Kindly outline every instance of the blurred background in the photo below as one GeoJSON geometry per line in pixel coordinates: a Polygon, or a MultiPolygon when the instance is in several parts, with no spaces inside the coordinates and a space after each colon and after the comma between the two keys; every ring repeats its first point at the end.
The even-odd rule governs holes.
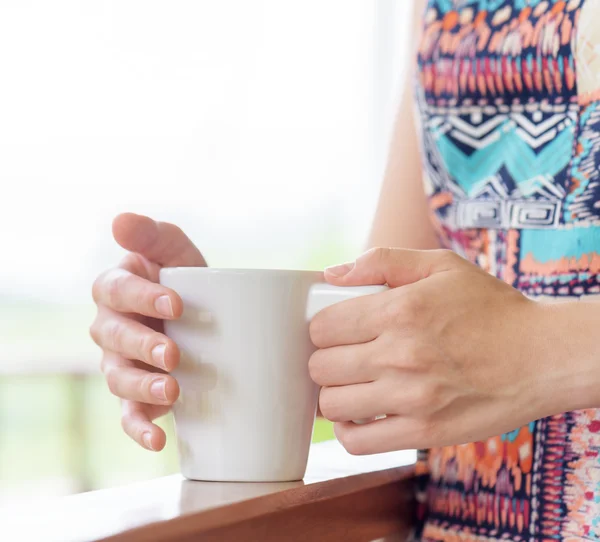
{"type": "MultiPolygon", "coordinates": [[[[411,3],[404,0],[105,0],[97,3],[74,0],[0,0],[0,185],[2,189],[0,298],[0,501],[42,498],[126,483],[178,471],[173,438],[159,455],[143,451],[121,433],[119,401],[108,393],[99,372],[99,352],[87,333],[95,312],[90,293],[95,276],[124,255],[111,238],[111,220],[119,212],[132,211],[179,224],[203,251],[211,266],[317,269],[355,257],[362,250],[374,210],[395,109],[406,68],[402,56],[411,3]]],[[[331,438],[331,428],[321,421],[315,432],[315,440],[331,438]]],[[[171,419],[160,420],[170,434],[171,419]]]]}

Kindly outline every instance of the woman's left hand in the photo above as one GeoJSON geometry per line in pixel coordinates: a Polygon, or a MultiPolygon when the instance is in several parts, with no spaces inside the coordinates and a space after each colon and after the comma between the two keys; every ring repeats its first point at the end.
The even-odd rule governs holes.
{"type": "Polygon", "coordinates": [[[320,407],[323,416],[335,422],[336,436],[350,453],[363,454],[473,442],[510,431],[541,417],[588,406],[592,381],[584,368],[564,360],[569,354],[578,359],[564,338],[574,324],[572,304],[550,305],[531,301],[510,286],[449,251],[417,251],[386,249],[372,249],[352,264],[329,268],[325,274],[327,281],[340,286],[389,284],[390,291],[354,299],[333,305],[316,315],[310,327],[312,341],[318,348],[309,361],[311,378],[321,386],[320,407]],[[382,415],[387,418],[357,425],[351,420],[372,419],[382,415]]]}

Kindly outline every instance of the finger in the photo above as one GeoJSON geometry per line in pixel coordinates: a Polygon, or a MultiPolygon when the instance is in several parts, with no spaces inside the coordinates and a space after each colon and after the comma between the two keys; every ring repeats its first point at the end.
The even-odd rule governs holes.
{"type": "Polygon", "coordinates": [[[393,408],[387,395],[382,393],[380,387],[377,383],[366,383],[347,386],[333,387],[323,387],[320,392],[319,403],[320,411],[325,418],[334,422],[343,422],[355,420],[366,419],[388,414],[393,408]]]}
{"type": "Polygon", "coordinates": [[[321,386],[345,386],[370,382],[376,379],[379,375],[378,366],[372,362],[377,354],[377,341],[372,341],[367,343],[347,346],[338,346],[316,350],[309,359],[309,372],[313,381],[321,386]]]}
{"type": "Polygon", "coordinates": [[[334,430],[336,437],[349,453],[355,455],[366,455],[401,450],[430,448],[432,443],[438,441],[426,424],[418,419],[398,416],[388,416],[388,417],[363,424],[358,424],[351,422],[339,422],[334,424],[334,430]]]}
{"type": "Polygon", "coordinates": [[[354,262],[332,267],[325,270],[325,279],[332,284],[343,286],[374,285],[387,284],[392,288],[409,284],[422,280],[434,274],[450,270],[464,264],[464,260],[451,251],[443,250],[424,250],[426,251],[383,248],[376,248],[370,250],[361,256],[354,262]]]}
{"type": "Polygon", "coordinates": [[[119,367],[124,366],[135,367],[133,361],[126,359],[122,357],[117,353],[108,351],[109,350],[103,350],[102,358],[100,364],[100,369],[103,374],[106,375],[108,371],[114,367],[119,367]]]}
{"type": "Polygon", "coordinates": [[[327,348],[337,346],[365,343],[376,339],[382,330],[384,319],[383,308],[389,299],[390,291],[368,295],[336,303],[322,310],[313,317],[310,324],[310,336],[313,344],[319,348],[327,348]]]}
{"type": "Polygon", "coordinates": [[[138,253],[128,252],[123,258],[117,267],[124,269],[138,276],[155,283],[159,282],[159,266],[155,263],[150,262],[147,258],[138,253]]]}
{"type": "Polygon", "coordinates": [[[107,271],[98,277],[94,283],[92,293],[95,302],[99,305],[104,305],[116,311],[133,313],[161,319],[171,319],[180,317],[183,310],[183,303],[179,295],[172,290],[161,285],[147,280],[127,270],[120,268],[116,268],[107,271]]]}
{"type": "Polygon", "coordinates": [[[148,217],[129,213],[125,213],[116,217],[113,223],[113,234],[116,241],[125,249],[132,252],[140,253],[151,261],[166,267],[183,266],[206,266],[206,262],[201,253],[179,227],[169,223],[157,222],[148,217]]]}
{"type": "Polygon", "coordinates": [[[179,387],[177,382],[172,376],[160,373],[153,373],[134,367],[123,365],[107,364],[104,372],[110,392],[120,398],[152,405],[172,405],[177,399],[179,395],[179,387]]]}
{"type": "Polygon", "coordinates": [[[179,349],[173,340],[135,320],[126,317],[109,309],[101,308],[99,315],[90,330],[93,339],[101,348],[117,353],[124,358],[138,360],[160,369],[171,371],[178,365],[180,357],[179,349]]]}
{"type": "Polygon", "coordinates": [[[130,401],[123,401],[122,408],[122,427],[126,434],[139,444],[145,448],[152,451],[159,451],[164,448],[166,441],[166,435],[163,429],[150,421],[154,417],[150,411],[153,407],[130,401]]]}

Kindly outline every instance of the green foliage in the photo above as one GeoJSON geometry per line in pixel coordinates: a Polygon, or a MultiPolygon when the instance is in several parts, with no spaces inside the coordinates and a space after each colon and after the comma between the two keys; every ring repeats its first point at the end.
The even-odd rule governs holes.
{"type": "Polygon", "coordinates": [[[321,419],[317,419],[315,425],[313,436],[313,442],[316,443],[336,439],[333,431],[333,424],[327,420],[321,419]]]}

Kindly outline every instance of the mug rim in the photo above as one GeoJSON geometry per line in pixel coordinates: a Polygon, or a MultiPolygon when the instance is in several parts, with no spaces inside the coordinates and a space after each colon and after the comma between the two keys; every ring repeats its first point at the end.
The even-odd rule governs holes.
{"type": "Polygon", "coordinates": [[[179,266],[175,267],[162,267],[159,272],[160,274],[164,273],[169,274],[175,274],[183,272],[199,272],[205,274],[229,274],[233,275],[248,274],[259,274],[264,275],[268,274],[277,275],[291,275],[314,276],[323,276],[323,272],[315,270],[274,269],[246,268],[222,268],[198,266],[179,266]]]}

